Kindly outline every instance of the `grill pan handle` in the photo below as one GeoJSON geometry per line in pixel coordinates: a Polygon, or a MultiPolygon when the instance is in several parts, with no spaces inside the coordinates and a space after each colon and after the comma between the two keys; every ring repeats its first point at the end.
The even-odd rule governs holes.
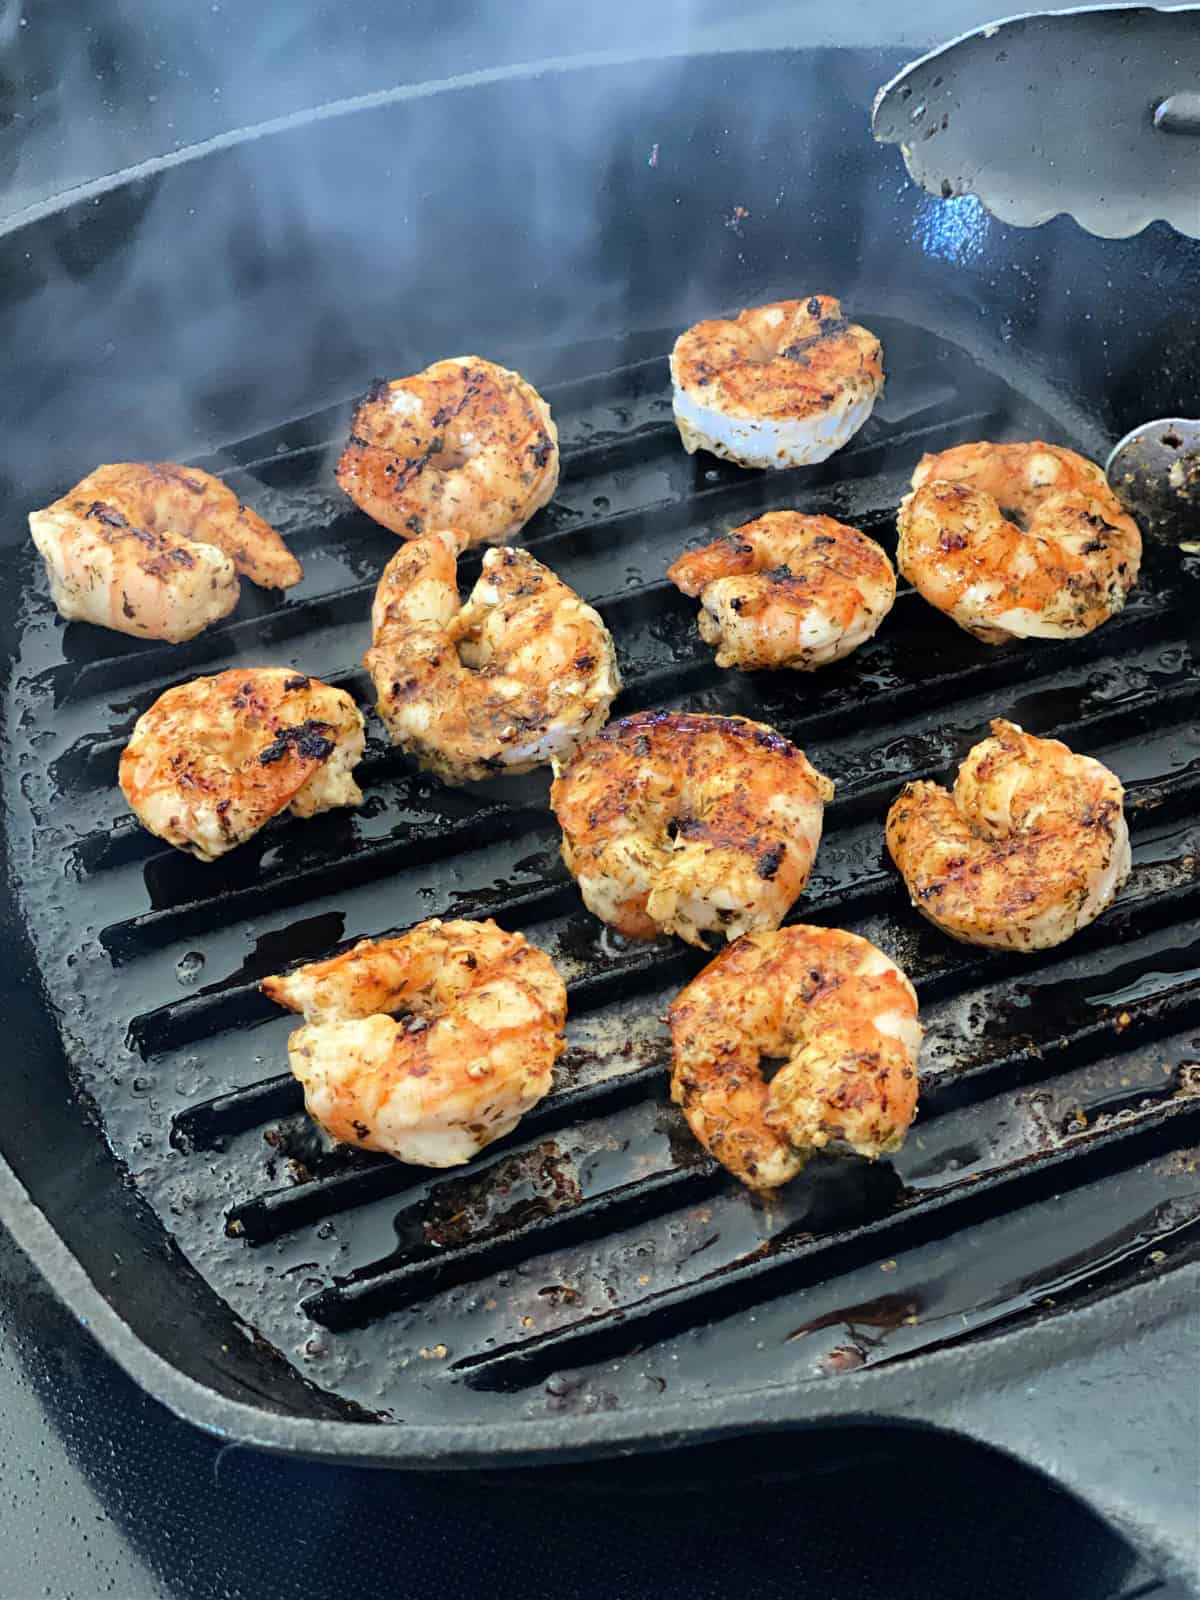
{"type": "Polygon", "coordinates": [[[1171,1596],[1200,1596],[1200,1383],[1197,1379],[1197,1354],[1200,1346],[1200,1273],[1194,1266],[1176,1269],[1175,1311],[1145,1324],[1131,1339],[1111,1341],[1103,1337],[1104,1318],[1089,1318],[1099,1335],[1081,1345],[1068,1313],[1063,1319],[1063,1355],[1058,1361],[1019,1371],[1012,1358],[1019,1336],[973,1347],[973,1375],[953,1395],[939,1382],[918,1408],[924,1421],[1000,1450],[1042,1471],[1114,1525],[1172,1583],[1171,1596]]]}
{"type": "Polygon", "coordinates": [[[1035,226],[1064,211],[1100,237],[1128,237],[1160,218],[1191,237],[1200,237],[1200,153],[1191,142],[1200,138],[1200,6],[1162,10],[1146,6],[1120,6],[1018,16],[977,30],[910,64],[878,93],[872,117],[877,140],[899,145],[912,178],[941,199],[972,194],[999,219],[1022,226],[1035,226]]]}

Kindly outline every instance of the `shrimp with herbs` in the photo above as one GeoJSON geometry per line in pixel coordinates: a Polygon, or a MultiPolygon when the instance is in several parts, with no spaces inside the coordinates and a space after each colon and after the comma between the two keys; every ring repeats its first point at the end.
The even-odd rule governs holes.
{"type": "Polygon", "coordinates": [[[837,929],[796,925],[749,933],[718,955],[673,1001],[669,1017],[673,1047],[671,1092],[699,1142],[743,1184],[764,1191],[792,1180],[818,1150],[846,1150],[873,1159],[898,1149],[913,1119],[918,1095],[917,1060],[923,1033],[913,986],[896,964],[865,939],[837,929]],[[784,1062],[767,1082],[763,1062],[784,1062]]]}
{"type": "Polygon", "coordinates": [[[441,1168],[465,1163],[489,1144],[511,1132],[550,1089],[554,1064],[564,1047],[566,987],[549,958],[520,934],[506,932],[492,922],[434,920],[419,924],[401,937],[362,941],[344,954],[262,982],[263,991],[280,1005],[304,1015],[304,1023],[289,1038],[289,1067],[304,1088],[307,1111],[334,1139],[418,1165],[441,1168]]]}
{"type": "Polygon", "coordinates": [[[839,300],[822,294],[745,309],[735,319],[702,321],[685,331],[676,341],[670,360],[675,421],[687,452],[703,449],[748,468],[785,468],[820,462],[845,445],[869,418],[884,381],[881,346],[874,334],[843,317],[839,300]]]}
{"type": "Polygon", "coordinates": [[[239,574],[264,588],[288,588],[301,580],[302,569],[279,535],[222,481],[201,470],[170,463],[118,463],[100,466],[58,501],[29,515],[30,535],[44,561],[54,602],[64,619],[85,621],[136,637],[182,643],[230,613],[239,601],[239,574]]]}
{"type": "Polygon", "coordinates": [[[448,782],[458,783],[504,773],[524,773],[555,758],[566,758],[578,742],[602,726],[621,683],[613,641],[599,614],[527,551],[510,548],[487,550],[477,583],[465,604],[459,599],[456,562],[469,537],[459,529],[443,529],[403,545],[389,561],[378,586],[372,614],[373,643],[364,660],[377,688],[379,714],[392,740],[448,782]]]}
{"type": "Polygon", "coordinates": [[[820,839],[824,805],[833,795],[833,784],[811,766],[803,752],[770,727],[741,718],[660,711],[627,716],[579,746],[569,761],[557,765],[550,801],[563,833],[562,854],[590,911],[625,936],[647,940],[670,932],[701,948],[712,933],[731,940],[750,929],[776,927],[806,886],[820,839]]]}
{"type": "Polygon", "coordinates": [[[470,544],[498,544],[510,540],[554,495],[560,470],[557,431],[547,403],[521,375],[474,355],[440,360],[414,376],[375,383],[355,411],[349,440],[337,466],[337,483],[362,511],[401,538],[410,539],[453,525],[467,535],[470,544]]]}
{"type": "Polygon", "coordinates": [[[119,785],[131,808],[148,831],[204,861],[211,861],[250,839],[273,817],[285,811],[307,818],[334,807],[360,805],[363,796],[352,774],[365,746],[364,718],[348,694],[287,667],[232,669],[212,677],[201,677],[166,691],[137,722],[119,763],[119,785]]]}
{"type": "Polygon", "coordinates": [[[1102,469],[1069,449],[1038,442],[965,444],[921,459],[898,514],[898,567],[925,599],[982,642],[996,644],[1022,638],[1073,638],[1089,633],[1121,610],[1138,577],[1142,551],[1141,532],[1108,486],[1102,469]]]}
{"type": "Polygon", "coordinates": [[[874,634],[894,604],[896,577],[885,551],[857,529],[826,516],[785,511],[769,513],[724,534],[705,546],[684,553],[668,569],[667,577],[685,594],[700,598],[699,631],[704,642],[717,647],[716,664],[722,668],[811,670],[845,657],[874,634]]]}
{"type": "Polygon", "coordinates": [[[1121,781],[1098,760],[1077,754],[1060,741],[1032,736],[1011,722],[997,719],[991,723],[992,734],[968,752],[951,792],[932,782],[908,783],[890,808],[886,826],[887,846],[917,910],[956,940],[990,947],[1029,952],[1058,945],[1095,919],[1112,901],[1132,867],[1121,781]]]}

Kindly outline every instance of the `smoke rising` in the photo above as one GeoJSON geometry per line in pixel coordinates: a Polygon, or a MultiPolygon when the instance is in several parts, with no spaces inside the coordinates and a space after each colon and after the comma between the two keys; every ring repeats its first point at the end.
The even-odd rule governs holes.
{"type": "Polygon", "coordinates": [[[347,98],[421,82],[595,52],[649,55],[696,51],[836,45],[919,50],[1006,12],[999,0],[926,0],[918,7],[881,0],[836,8],[824,0],[748,0],[734,7],[724,0],[613,0],[590,7],[540,0],[511,5],[462,0],[298,0],[249,6],[230,0],[148,6],[141,0],[83,0],[67,9],[35,0],[0,2],[0,127],[8,131],[0,155],[4,182],[0,215],[12,216],[47,196],[238,129],[347,98]]]}
{"type": "Polygon", "coordinates": [[[874,150],[866,128],[872,93],[899,58],[877,49],[818,53],[809,48],[834,36],[859,46],[893,36],[906,52],[987,17],[992,5],[933,4],[914,22],[889,3],[842,9],[809,3],[732,8],[715,0],[670,0],[655,8],[624,0],[602,7],[439,5],[343,6],[147,8],[136,0],[73,9],[71,19],[9,1],[0,8],[0,112],[8,121],[8,223],[0,226],[0,322],[13,376],[0,390],[11,517],[1,536],[21,539],[20,514],[106,459],[198,456],[360,392],[374,374],[394,375],[446,354],[474,351],[548,377],[560,346],[641,333],[815,283],[853,300],[874,279],[904,276],[891,216],[906,183],[894,153],[874,150]],[[603,54],[532,70],[513,64],[590,49],[603,54]],[[696,52],[723,52],[700,71],[696,52]]]}

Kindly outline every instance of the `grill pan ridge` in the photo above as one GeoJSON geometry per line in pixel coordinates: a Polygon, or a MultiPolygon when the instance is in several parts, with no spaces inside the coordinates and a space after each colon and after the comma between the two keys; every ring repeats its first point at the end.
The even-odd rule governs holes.
{"type": "Polygon", "coordinates": [[[107,634],[63,638],[30,571],[25,642],[10,710],[30,831],[13,839],[46,983],[107,1140],[179,1248],[244,1325],[357,1415],[412,1423],[581,1414],[786,1382],[835,1383],[849,1369],[909,1356],[1131,1279],[1195,1248],[1200,1186],[1190,1155],[1200,1134],[1200,877],[1200,698],[1168,558],[1155,554],[1127,611],[1082,643],[993,651],[972,641],[906,591],[877,639],[819,675],[720,673],[663,569],[685,543],[784,504],[846,517],[894,550],[894,509],[918,454],[976,436],[1080,439],[948,342],[856,306],[883,338],[891,378],[876,418],[822,469],[758,476],[680,449],[672,424],[663,331],[659,355],[547,387],[563,441],[563,486],[523,541],[598,605],[615,636],[627,684],[617,712],[654,705],[753,715],[791,735],[838,784],[811,885],[792,918],[844,925],[875,940],[915,978],[927,1027],[921,1114],[905,1149],[889,1163],[823,1159],[766,1203],[747,1194],[696,1146],[666,1096],[665,1006],[704,958],[677,945],[621,946],[584,909],[558,858],[544,775],[454,791],[417,772],[371,728],[361,812],[279,823],[215,867],[170,852],[120,814],[115,760],[135,717],[168,683],[249,660],[295,665],[370,701],[360,666],[372,582],[392,539],[336,499],[328,472],[342,415],[312,421],[313,443],[281,453],[260,439],[231,478],[290,532],[307,577],[285,605],[264,605],[182,647],[127,647],[107,634]],[[322,1142],[304,1117],[299,1088],[284,1070],[290,1025],[255,987],[265,973],[435,914],[492,916],[549,950],[570,984],[569,1048],[550,1097],[469,1169],[432,1174],[322,1142]],[[1135,869],[1115,908],[1063,949],[1017,960],[952,945],[910,911],[882,852],[882,814],[904,780],[950,772],[995,713],[1103,757],[1127,782],[1135,869]]]}

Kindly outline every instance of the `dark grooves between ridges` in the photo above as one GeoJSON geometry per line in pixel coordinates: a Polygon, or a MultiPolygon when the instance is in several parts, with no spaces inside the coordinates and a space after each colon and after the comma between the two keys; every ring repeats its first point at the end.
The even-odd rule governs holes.
{"type": "MultiPolygon", "coordinates": [[[[997,715],[1018,699],[1044,721],[1031,729],[1093,748],[1134,742],[1145,727],[1164,743],[1162,764],[1128,784],[1127,807],[1135,848],[1167,838],[1170,849],[1139,864],[1114,908],[1072,940],[1060,959],[1083,962],[1173,927],[1191,941],[1200,903],[1193,841],[1175,844],[1166,822],[1200,814],[1200,758],[1184,765],[1165,753],[1168,733],[1196,727],[1200,689],[1188,669],[1144,674],[1107,703],[1080,669],[1117,672],[1129,653],[1180,644],[1190,626],[1175,596],[1145,584],[1120,617],[1084,640],[984,651],[904,590],[878,639],[821,678],[787,686],[756,681],[772,722],[802,746],[862,731],[862,754],[826,815],[828,846],[877,824],[904,780],[951,777],[938,737],[970,697],[995,696],[997,715]],[[887,737],[889,727],[928,711],[942,714],[930,733],[887,737]]],[[[591,560],[650,534],[673,547],[779,506],[838,512],[843,494],[863,509],[854,519],[886,545],[894,536],[894,488],[919,454],[1005,427],[1022,407],[995,379],[952,363],[894,424],[877,415],[850,447],[816,470],[755,476],[703,456],[685,465],[667,414],[594,435],[574,423],[589,407],[665,396],[664,363],[655,359],[549,388],[552,406],[563,411],[563,488],[524,541],[542,560],[591,560]],[[685,490],[591,514],[585,511],[591,487],[644,470],[647,484],[688,480],[685,490]]],[[[142,905],[102,928],[99,937],[118,975],[172,942],[256,919],[504,839],[556,846],[554,820],[542,807],[459,792],[447,799],[374,729],[359,773],[376,818],[399,817],[387,833],[358,828],[353,816],[274,824],[248,849],[205,871],[165,849],[130,818],[78,838],[72,859],[81,878],[105,876],[142,905]]],[[[699,1278],[502,1346],[459,1356],[447,1374],[478,1389],[516,1390],[554,1371],[606,1358],[1121,1171],[1198,1137],[1200,1098],[1168,1086],[1142,1100],[1130,1120],[1087,1130],[964,1179],[900,1192],[881,1214],[823,1234],[780,1238],[699,1278]]],[[[446,1243],[422,1232],[424,1171],[343,1147],[291,1186],[244,1193],[224,1215],[230,1250],[269,1244],[345,1211],[397,1197],[409,1230],[393,1255],[357,1266],[302,1302],[312,1320],[339,1332],[567,1246],[598,1246],[611,1235],[708,1201],[734,1182],[698,1148],[608,1187],[446,1243]]],[[[92,806],[111,783],[133,720],[170,684],[241,658],[314,640],[327,657],[322,674],[368,707],[372,689],[359,664],[373,580],[283,600],[250,596],[243,614],[183,647],[133,646],[46,673],[57,705],[107,697],[113,710],[59,757],[53,774],[64,795],[92,806]]],[[[982,1030],[962,1070],[932,1072],[922,1091],[921,1127],[1020,1090],[1200,1025],[1200,980],[1184,968],[1121,1012],[1064,1001],[1052,1036],[982,1030]]],[[[644,572],[635,588],[591,595],[632,663],[616,713],[714,690],[725,679],[694,632],[695,604],[644,572]]],[[[669,1045],[662,1037],[625,1069],[591,1080],[567,1052],[553,1093],[468,1169],[474,1184],[551,1134],[639,1107],[668,1117],[669,1045]]],[[[281,1016],[245,968],[239,976],[133,1016],[127,1039],[147,1059],[281,1016]]],[[[182,1159],[213,1159],[238,1136],[302,1113],[303,1093],[288,1072],[191,1104],[173,1117],[170,1140],[182,1159]]],[[[1029,962],[928,938],[918,942],[909,967],[925,1007],[984,989],[997,1020],[1027,973],[1053,975],[1056,952],[1029,962]]],[[[682,985],[705,961],[703,953],[664,944],[624,950],[568,985],[572,1017],[682,985]]],[[[288,427],[289,448],[280,454],[275,433],[228,451],[242,486],[319,488],[345,408],[288,427]]],[[[791,921],[916,920],[881,849],[878,862],[847,852],[857,869],[799,902],[791,921]]],[[[563,869],[537,866],[538,879],[514,890],[499,909],[482,889],[474,911],[521,930],[580,912],[579,894],[563,869]]],[[[373,549],[379,532],[349,507],[297,538],[303,551],[373,549]]],[[[460,576],[472,583],[479,561],[469,558],[460,576]]],[[[468,893],[453,914],[472,915],[468,893]]]]}

